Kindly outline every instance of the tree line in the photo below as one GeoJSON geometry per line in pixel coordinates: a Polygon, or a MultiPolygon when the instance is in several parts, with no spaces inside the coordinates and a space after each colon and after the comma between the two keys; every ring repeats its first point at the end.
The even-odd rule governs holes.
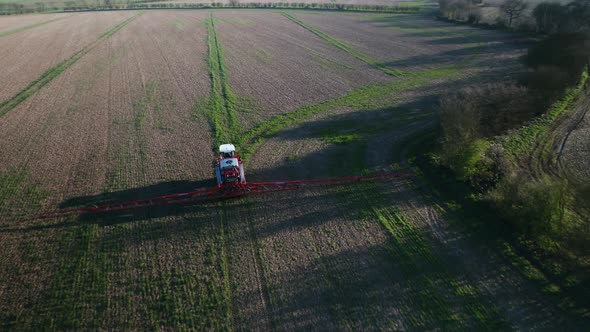
{"type": "Polygon", "coordinates": [[[15,3],[0,3],[0,15],[24,14],[37,12],[58,11],[114,10],[119,9],[164,9],[168,8],[187,9],[228,8],[283,8],[327,10],[356,11],[366,11],[392,13],[415,13],[420,11],[421,7],[418,5],[410,5],[401,3],[392,5],[374,5],[331,3],[276,2],[261,3],[259,2],[241,2],[237,0],[231,0],[227,2],[195,3],[182,3],[165,1],[154,3],[154,0],[86,0],[78,1],[68,0],[61,3],[49,3],[39,2],[31,4],[15,3]]]}
{"type": "MultiPolygon", "coordinates": [[[[525,0],[506,0],[499,7],[500,16],[496,18],[495,22],[491,24],[500,27],[507,27],[511,29],[544,33],[554,33],[562,31],[574,31],[587,28],[587,25],[590,13],[590,1],[586,0],[574,0],[567,4],[551,1],[542,2],[531,8],[531,4],[525,0]]],[[[487,6],[483,0],[439,0],[440,15],[446,19],[461,21],[478,24],[485,20],[483,9],[487,6]]]]}

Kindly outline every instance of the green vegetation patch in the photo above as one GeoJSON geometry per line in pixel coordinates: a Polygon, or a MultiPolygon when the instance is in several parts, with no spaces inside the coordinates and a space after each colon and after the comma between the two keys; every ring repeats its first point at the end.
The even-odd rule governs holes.
{"type": "Polygon", "coordinates": [[[97,238],[98,224],[85,224],[66,232],[61,240],[63,244],[62,253],[64,258],[63,264],[53,277],[53,281],[45,295],[45,311],[35,321],[37,328],[62,329],[74,329],[83,326],[98,328],[102,323],[102,315],[107,308],[107,298],[108,274],[113,271],[107,263],[107,254],[103,247],[109,243],[97,238]]]}
{"type": "Polygon", "coordinates": [[[212,13],[209,18],[205,20],[207,32],[208,58],[207,59],[211,84],[211,91],[209,103],[210,110],[209,115],[211,125],[214,135],[214,140],[216,145],[228,142],[231,138],[228,133],[235,133],[238,128],[237,123],[236,110],[236,98],[229,86],[227,72],[221,47],[215,28],[215,20],[212,13]]]}
{"type": "Polygon", "coordinates": [[[359,134],[355,133],[339,133],[327,130],[326,130],[321,133],[322,136],[321,136],[323,140],[329,143],[338,144],[347,144],[355,141],[359,139],[359,134]]]}

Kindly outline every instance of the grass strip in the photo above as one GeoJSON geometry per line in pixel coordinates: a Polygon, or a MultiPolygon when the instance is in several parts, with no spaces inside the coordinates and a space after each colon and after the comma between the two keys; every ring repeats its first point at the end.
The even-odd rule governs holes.
{"type": "Polygon", "coordinates": [[[99,36],[97,40],[86,46],[69,57],[57,65],[49,69],[39,77],[22,90],[10,98],[0,103],[0,118],[15,108],[54,79],[78,61],[78,60],[97,46],[99,42],[111,36],[120,30],[134,19],[143,14],[143,12],[141,12],[127,19],[99,36]]]}
{"type": "Polygon", "coordinates": [[[230,133],[235,133],[237,129],[237,121],[235,109],[236,103],[235,95],[232,93],[228,83],[228,77],[221,46],[215,28],[215,21],[212,14],[209,18],[205,20],[207,31],[208,59],[207,59],[211,85],[211,92],[209,100],[209,116],[215,139],[215,145],[226,143],[232,138],[230,133]]]}
{"type": "Polygon", "coordinates": [[[328,35],[320,30],[305,23],[291,15],[283,12],[282,15],[290,20],[295,23],[319,37],[328,43],[348,53],[359,60],[364,62],[373,67],[383,72],[388,75],[393,76],[402,76],[408,74],[408,73],[399,70],[393,69],[373,59],[367,55],[355,49],[350,45],[342,41],[328,35]]]}
{"type": "Polygon", "coordinates": [[[375,99],[393,93],[420,86],[436,79],[451,76],[459,71],[459,67],[451,67],[447,68],[439,69],[425,71],[401,81],[397,81],[383,84],[375,84],[359,88],[344,96],[334,98],[313,105],[305,106],[291,112],[275,116],[267,121],[260,124],[250,130],[236,140],[241,148],[242,157],[246,159],[264,139],[275,134],[289,126],[311,117],[314,115],[340,107],[354,107],[359,108],[371,106],[370,102],[375,99]]]}
{"type": "Polygon", "coordinates": [[[51,23],[60,20],[67,18],[68,17],[60,17],[58,18],[57,18],[41,22],[21,27],[11,30],[3,32],[0,32],[0,38],[4,37],[20,32],[31,29],[51,23]]]}

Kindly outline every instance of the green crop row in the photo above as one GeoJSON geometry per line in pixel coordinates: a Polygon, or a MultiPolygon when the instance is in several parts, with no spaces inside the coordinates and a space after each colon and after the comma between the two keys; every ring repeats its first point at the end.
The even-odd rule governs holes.
{"type": "Polygon", "coordinates": [[[208,61],[208,66],[211,84],[211,92],[209,100],[209,107],[210,109],[208,113],[215,139],[216,145],[228,142],[232,138],[230,133],[234,133],[237,129],[237,120],[235,111],[236,101],[234,94],[232,93],[228,83],[228,77],[221,45],[218,38],[215,27],[215,20],[212,13],[210,17],[205,22],[207,29],[208,61]]]}
{"type": "Polygon", "coordinates": [[[373,59],[367,55],[355,49],[347,43],[330,36],[318,29],[309,25],[294,17],[293,15],[284,12],[281,14],[290,20],[295,23],[319,37],[328,43],[346,52],[359,60],[364,62],[373,67],[383,72],[388,75],[395,76],[402,76],[406,74],[405,72],[391,68],[373,59]]]}
{"type": "Polygon", "coordinates": [[[109,30],[105,32],[99,36],[99,40],[102,39],[106,38],[111,36],[120,30],[132,21],[138,17],[144,14],[143,10],[135,15],[125,20],[109,30]]]}

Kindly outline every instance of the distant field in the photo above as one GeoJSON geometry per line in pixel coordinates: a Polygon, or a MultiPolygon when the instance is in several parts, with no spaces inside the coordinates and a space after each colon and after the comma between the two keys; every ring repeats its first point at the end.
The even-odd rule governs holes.
{"type": "MultiPolygon", "coordinates": [[[[364,4],[387,5],[408,2],[415,3],[428,2],[429,0],[417,0],[412,1],[400,0],[341,0],[337,1],[327,0],[302,0],[297,3],[333,3],[356,4],[364,4]]],[[[0,3],[18,3],[33,4],[37,3],[54,4],[64,4],[68,1],[42,0],[0,0],[0,3]]],[[[152,1],[150,2],[191,3],[211,3],[215,2],[220,3],[229,3],[229,0],[214,1],[208,0],[188,0],[184,1],[178,0],[171,0],[167,1],[152,1]]],[[[237,0],[236,3],[262,3],[279,2],[281,1],[247,0],[237,0]]],[[[110,1],[114,4],[123,3],[128,3],[128,1],[119,0],[110,1]]],[[[142,0],[136,1],[132,0],[131,3],[136,2],[147,2],[142,0]]],[[[86,2],[77,0],[78,3],[84,3],[86,2]]],[[[288,0],[283,2],[289,2],[288,0]]]]}
{"type": "Polygon", "coordinates": [[[264,10],[148,10],[75,13],[0,18],[0,318],[3,329],[219,330],[525,330],[586,329],[587,323],[572,307],[576,305],[531,261],[494,232],[461,219],[429,193],[420,178],[254,196],[197,205],[155,208],[100,215],[38,220],[29,218],[45,210],[104,204],[213,186],[212,161],[219,143],[234,142],[244,157],[248,181],[304,179],[378,172],[404,166],[411,150],[437,129],[437,98],[469,85],[510,80],[524,69],[519,62],[527,41],[507,33],[451,24],[419,15],[264,10]]]}

